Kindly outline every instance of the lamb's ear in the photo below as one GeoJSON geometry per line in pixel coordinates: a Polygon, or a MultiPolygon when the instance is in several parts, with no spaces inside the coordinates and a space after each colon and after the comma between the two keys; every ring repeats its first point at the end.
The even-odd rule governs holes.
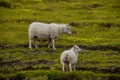
{"type": "Polygon", "coordinates": [[[70,24],[65,24],[70,27],[71,27],[70,24]]]}
{"type": "Polygon", "coordinates": [[[76,45],[75,43],[74,47],[78,46],[76,45]]]}
{"type": "Polygon", "coordinates": [[[74,45],[74,50],[76,50],[76,47],[74,45]]]}
{"type": "Polygon", "coordinates": [[[76,43],[74,46],[74,49],[76,49],[76,43]]]}

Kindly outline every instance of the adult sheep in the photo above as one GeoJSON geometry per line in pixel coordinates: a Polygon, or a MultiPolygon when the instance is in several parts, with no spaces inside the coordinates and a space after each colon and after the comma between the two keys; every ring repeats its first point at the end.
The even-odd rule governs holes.
{"type": "Polygon", "coordinates": [[[79,52],[83,49],[80,48],[76,45],[69,50],[68,50],[65,51],[61,54],[60,59],[62,66],[62,70],[65,71],[64,67],[65,69],[65,65],[69,65],[70,71],[72,71],[72,67],[75,71],[75,67],[77,62],[77,58],[79,54],[78,52],[79,52]]]}
{"type": "Polygon", "coordinates": [[[52,23],[48,24],[39,22],[34,22],[30,24],[29,29],[29,48],[32,48],[32,44],[36,47],[34,48],[38,48],[37,44],[35,43],[39,40],[48,40],[49,41],[48,44],[48,48],[50,48],[52,42],[52,46],[54,50],[56,49],[54,43],[55,43],[54,38],[58,37],[60,34],[65,33],[69,34],[70,36],[71,32],[71,27],[69,25],[65,24],[60,24],[52,23]]]}

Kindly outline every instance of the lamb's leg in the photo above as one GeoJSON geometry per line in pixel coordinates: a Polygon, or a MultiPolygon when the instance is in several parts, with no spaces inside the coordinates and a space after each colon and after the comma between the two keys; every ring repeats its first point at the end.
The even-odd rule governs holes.
{"type": "Polygon", "coordinates": [[[51,38],[49,38],[48,44],[48,48],[50,48],[51,44],[51,38]]]}
{"type": "Polygon", "coordinates": [[[74,63],[73,66],[74,72],[75,70],[76,65],[74,63]]]}
{"type": "Polygon", "coordinates": [[[65,63],[63,61],[62,66],[62,70],[65,71],[65,68],[64,70],[65,66],[65,63]]]}
{"type": "Polygon", "coordinates": [[[32,41],[33,40],[29,39],[29,47],[31,50],[32,46],[32,41]]]}
{"type": "Polygon", "coordinates": [[[72,71],[72,66],[70,62],[69,65],[70,71],[72,71]]]}
{"type": "Polygon", "coordinates": [[[55,51],[56,49],[54,43],[55,43],[54,39],[52,39],[52,46],[55,51]]]}

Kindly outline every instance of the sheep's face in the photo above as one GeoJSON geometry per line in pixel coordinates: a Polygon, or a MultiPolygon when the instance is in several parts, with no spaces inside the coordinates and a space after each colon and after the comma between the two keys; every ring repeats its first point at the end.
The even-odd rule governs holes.
{"type": "Polygon", "coordinates": [[[70,35],[71,35],[71,27],[67,25],[66,26],[64,32],[70,35]]]}
{"type": "Polygon", "coordinates": [[[80,52],[82,49],[80,48],[76,45],[75,44],[74,48],[76,52],[80,52]]]}

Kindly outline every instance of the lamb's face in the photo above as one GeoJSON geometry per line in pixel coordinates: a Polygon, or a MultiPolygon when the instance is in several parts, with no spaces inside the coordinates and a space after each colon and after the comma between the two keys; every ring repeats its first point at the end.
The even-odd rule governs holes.
{"type": "Polygon", "coordinates": [[[71,27],[67,25],[66,24],[64,32],[70,35],[71,35],[71,27]]]}
{"type": "Polygon", "coordinates": [[[74,47],[77,52],[81,52],[79,51],[83,50],[76,45],[74,47]]]}

